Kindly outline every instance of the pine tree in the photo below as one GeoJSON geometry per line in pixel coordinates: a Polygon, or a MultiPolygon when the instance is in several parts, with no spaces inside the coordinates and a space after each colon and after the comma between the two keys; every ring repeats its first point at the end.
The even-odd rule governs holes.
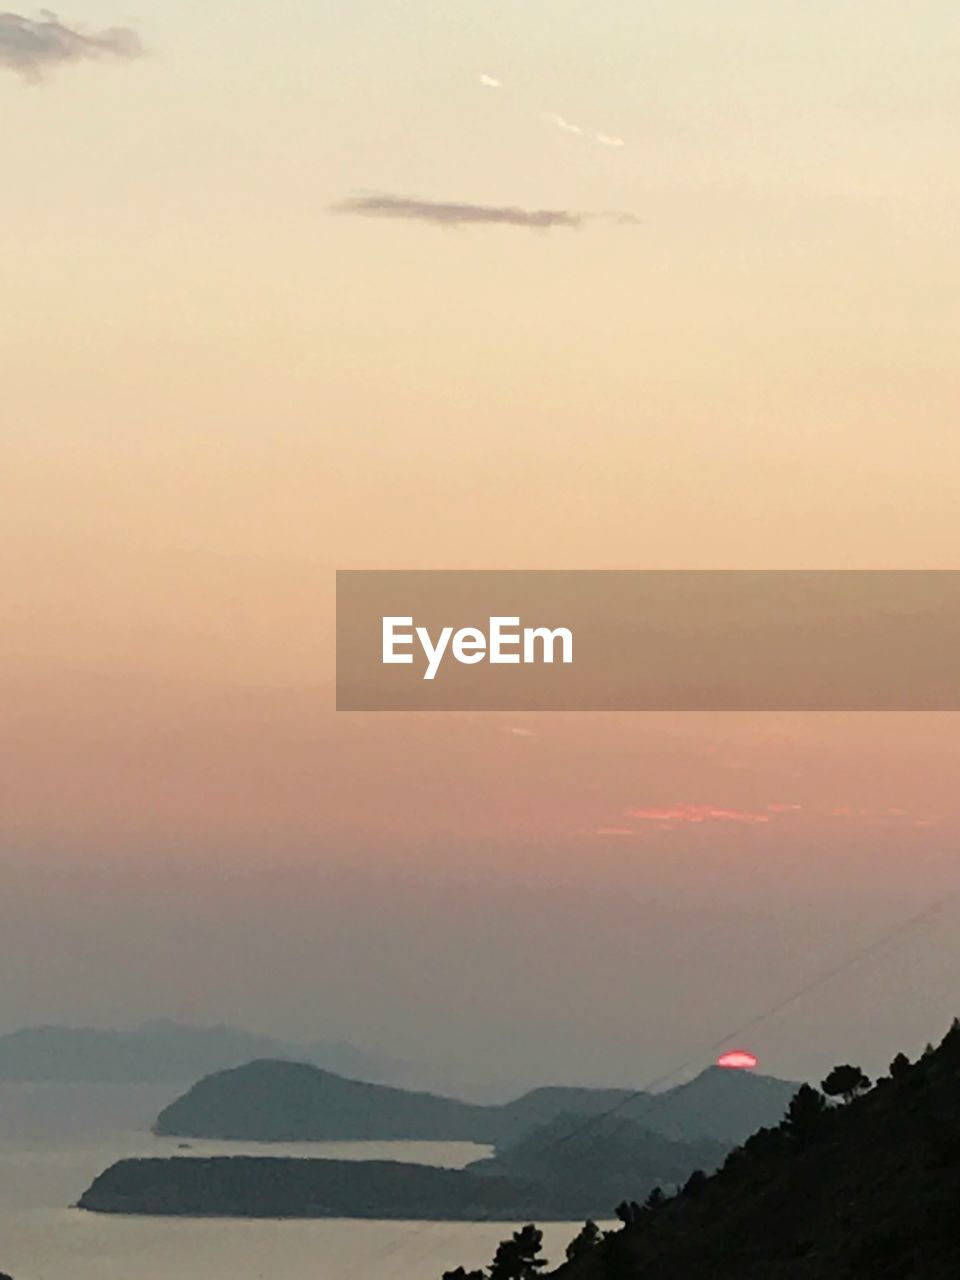
{"type": "Polygon", "coordinates": [[[900,1079],[909,1073],[911,1066],[910,1060],[904,1053],[900,1052],[894,1058],[890,1064],[889,1070],[891,1078],[895,1080],[900,1079]]]}
{"type": "Polygon", "coordinates": [[[707,1176],[704,1171],[699,1169],[692,1172],[683,1187],[681,1194],[685,1197],[694,1197],[698,1195],[702,1192],[708,1181],[707,1176]]]}
{"type": "Polygon", "coordinates": [[[547,1265],[547,1259],[539,1257],[542,1247],[543,1234],[534,1224],[529,1224],[513,1235],[511,1239],[503,1242],[499,1245],[490,1268],[490,1280],[535,1280],[540,1269],[547,1265]]]}
{"type": "Polygon", "coordinates": [[[624,1232],[620,1231],[605,1235],[600,1250],[600,1273],[604,1280],[633,1280],[638,1275],[637,1266],[624,1232]]]}
{"type": "Polygon", "coordinates": [[[831,1097],[841,1096],[845,1103],[849,1103],[870,1088],[871,1082],[861,1068],[848,1064],[842,1064],[834,1067],[821,1084],[822,1092],[831,1097]]]}
{"type": "Polygon", "coordinates": [[[584,1257],[600,1244],[602,1237],[602,1233],[595,1222],[588,1220],[579,1233],[568,1245],[565,1252],[568,1261],[573,1261],[578,1258],[584,1257]]]}
{"type": "Polygon", "coordinates": [[[783,1126],[800,1146],[805,1146],[814,1141],[822,1133],[827,1109],[827,1102],[823,1095],[808,1084],[803,1084],[789,1103],[783,1126]]]}

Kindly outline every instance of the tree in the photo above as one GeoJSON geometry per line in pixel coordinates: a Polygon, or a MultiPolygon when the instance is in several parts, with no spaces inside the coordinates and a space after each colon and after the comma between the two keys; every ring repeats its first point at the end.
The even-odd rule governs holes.
{"type": "Polygon", "coordinates": [[[842,1064],[834,1067],[821,1084],[821,1088],[825,1094],[831,1097],[842,1097],[845,1103],[849,1103],[870,1088],[871,1082],[861,1068],[848,1064],[842,1064]]]}
{"type": "Polygon", "coordinates": [[[662,1206],[666,1199],[664,1192],[660,1186],[655,1186],[650,1192],[644,1203],[644,1209],[650,1211],[658,1209],[662,1206]]]}
{"type": "Polygon", "coordinates": [[[631,1225],[637,1222],[642,1215],[642,1210],[639,1204],[635,1201],[627,1201],[625,1200],[617,1206],[615,1212],[618,1219],[626,1225],[631,1225]]]}
{"type": "Polygon", "coordinates": [[[503,1242],[499,1245],[490,1268],[490,1280],[535,1280],[540,1269],[547,1265],[547,1259],[539,1257],[542,1247],[543,1234],[534,1224],[529,1224],[513,1235],[511,1239],[503,1242]]]}
{"type": "Polygon", "coordinates": [[[817,1139],[822,1130],[827,1109],[827,1102],[823,1095],[808,1084],[803,1084],[791,1100],[783,1123],[785,1129],[799,1145],[804,1146],[817,1139]]]}
{"type": "Polygon", "coordinates": [[[603,1280],[633,1280],[638,1275],[637,1266],[624,1232],[620,1231],[605,1234],[600,1250],[600,1270],[603,1280]]]}
{"type": "Polygon", "coordinates": [[[487,1280],[482,1270],[466,1271],[462,1266],[453,1271],[449,1271],[444,1273],[442,1280],[487,1280]]]}
{"type": "Polygon", "coordinates": [[[702,1192],[708,1181],[707,1176],[703,1170],[698,1169],[692,1172],[683,1187],[681,1194],[685,1197],[696,1197],[702,1192]]]}
{"type": "Polygon", "coordinates": [[[941,1055],[946,1062],[953,1064],[960,1062],[960,1021],[955,1017],[940,1046],[941,1055]]]}
{"type": "Polygon", "coordinates": [[[895,1057],[890,1064],[889,1071],[891,1078],[895,1080],[900,1079],[907,1075],[912,1067],[909,1059],[904,1053],[900,1052],[895,1057]]]}
{"type": "Polygon", "coordinates": [[[588,1220],[579,1233],[567,1246],[565,1252],[568,1261],[573,1261],[590,1253],[601,1243],[602,1233],[595,1222],[588,1220]]]}
{"type": "Polygon", "coordinates": [[[782,1149],[782,1135],[778,1129],[770,1128],[760,1128],[746,1139],[741,1149],[744,1155],[751,1159],[767,1157],[782,1149]]]}

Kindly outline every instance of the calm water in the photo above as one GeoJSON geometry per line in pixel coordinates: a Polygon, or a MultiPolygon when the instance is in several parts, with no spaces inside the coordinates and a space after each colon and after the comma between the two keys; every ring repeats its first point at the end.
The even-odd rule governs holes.
{"type": "MultiPolygon", "coordinates": [[[[0,1086],[0,1271],[9,1271],[16,1280],[437,1280],[447,1267],[483,1265],[509,1229],[503,1224],[477,1225],[339,1221],[285,1222],[136,1219],[90,1215],[70,1208],[95,1175],[119,1157],[175,1153],[177,1141],[152,1138],[147,1129],[154,1115],[180,1090],[119,1086],[0,1086]]],[[[485,1154],[487,1149],[467,1144],[392,1143],[304,1144],[295,1148],[202,1142],[192,1145],[196,1155],[268,1151],[272,1154],[331,1155],[341,1158],[395,1158],[459,1167],[485,1154]]],[[[552,1224],[544,1229],[548,1256],[557,1262],[576,1227],[552,1224]]]]}

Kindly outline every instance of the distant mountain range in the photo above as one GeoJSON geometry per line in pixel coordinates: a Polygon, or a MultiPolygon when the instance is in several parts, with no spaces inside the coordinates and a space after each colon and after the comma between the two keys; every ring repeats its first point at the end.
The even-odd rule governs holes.
{"type": "Polygon", "coordinates": [[[195,1216],[469,1219],[476,1216],[504,1220],[534,1216],[557,1220],[609,1214],[624,1194],[644,1198],[655,1186],[680,1187],[696,1169],[706,1173],[718,1166],[731,1146],[763,1124],[778,1124],[796,1087],[791,1083],[712,1067],[687,1084],[661,1094],[570,1088],[543,1088],[503,1105],[483,1105],[350,1079],[301,1062],[260,1060],[206,1076],[160,1113],[153,1130],[157,1135],[187,1139],[294,1143],[300,1141],[469,1141],[493,1146],[497,1153],[460,1171],[387,1161],[195,1155],[119,1162],[100,1175],[82,1197],[80,1207],[98,1212],[195,1216]]]}
{"type": "Polygon", "coordinates": [[[483,1106],[433,1094],[399,1089],[350,1079],[306,1064],[264,1059],[205,1077],[159,1115],[153,1131],[164,1136],[270,1142],[373,1140],[471,1141],[500,1147],[567,1114],[582,1117],[615,1116],[677,1142],[710,1140],[732,1146],[763,1124],[778,1123],[795,1088],[794,1084],[748,1073],[711,1068],[687,1084],[659,1094],[580,1088],[549,1088],[532,1091],[505,1105],[483,1106]]]}
{"type": "Polygon", "coordinates": [[[209,1073],[266,1057],[311,1063],[364,1080],[381,1081],[403,1078],[411,1070],[401,1062],[365,1052],[343,1042],[288,1043],[224,1026],[194,1027],[160,1019],[131,1030],[106,1030],[57,1026],[34,1027],[0,1035],[0,1082],[117,1083],[192,1082],[209,1073]]]}

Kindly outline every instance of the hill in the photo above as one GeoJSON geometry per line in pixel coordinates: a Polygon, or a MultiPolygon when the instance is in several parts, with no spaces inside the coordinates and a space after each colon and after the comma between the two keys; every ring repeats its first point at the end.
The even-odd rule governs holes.
{"type": "Polygon", "coordinates": [[[698,1141],[705,1138],[731,1145],[762,1125],[780,1120],[794,1085],[751,1074],[710,1069],[689,1083],[658,1095],[622,1090],[551,1088],[536,1090],[502,1106],[470,1104],[451,1098],[351,1080],[307,1065],[268,1060],[209,1075],[165,1109],[157,1119],[154,1132],[166,1136],[264,1141],[381,1140],[467,1140],[501,1147],[565,1114],[596,1117],[611,1114],[679,1142],[698,1141]]]}
{"type": "Polygon", "coordinates": [[[364,1079],[381,1080],[400,1073],[403,1066],[341,1042],[317,1042],[305,1045],[290,1044],[228,1027],[192,1027],[160,1019],[128,1031],[58,1026],[31,1027],[0,1036],[0,1082],[117,1083],[190,1082],[212,1072],[266,1057],[307,1062],[364,1079]]]}
{"type": "Polygon", "coordinates": [[[779,1123],[798,1084],[751,1072],[709,1067],[692,1080],[662,1093],[649,1096],[649,1104],[625,1108],[624,1115],[679,1141],[707,1138],[730,1145],[740,1142],[761,1127],[779,1123]]]}
{"type": "Polygon", "coordinates": [[[490,1113],[498,1110],[426,1093],[421,1093],[347,1079],[305,1064],[267,1060],[207,1076],[159,1114],[154,1130],[157,1135],[255,1141],[322,1141],[359,1140],[490,1141],[491,1123],[490,1113]]]}
{"type": "Polygon", "coordinates": [[[692,1143],[677,1142],[620,1117],[590,1118],[567,1114],[526,1135],[494,1158],[470,1165],[471,1171],[528,1183],[540,1189],[540,1198],[548,1202],[553,1213],[561,1218],[608,1217],[627,1191],[634,1197],[644,1198],[655,1186],[682,1185],[695,1169],[713,1169],[721,1163],[729,1147],[708,1140],[692,1143]]]}
{"type": "Polygon", "coordinates": [[[542,1088],[530,1092],[500,1108],[512,1131],[522,1132],[547,1123],[561,1113],[594,1116],[612,1114],[680,1142],[696,1141],[706,1138],[729,1145],[743,1140],[761,1126],[779,1123],[797,1084],[749,1072],[709,1067],[689,1082],[657,1094],[624,1089],[542,1088]]]}
{"type": "Polygon", "coordinates": [[[689,1276],[713,1280],[953,1280],[960,1271],[960,1024],[956,1024],[938,1048],[911,1065],[901,1054],[891,1066],[891,1075],[845,1104],[829,1103],[819,1092],[804,1086],[782,1125],[758,1133],[730,1155],[714,1177],[694,1180],[682,1194],[640,1211],[627,1226],[555,1273],[567,1280],[675,1280],[689,1276]]]}

